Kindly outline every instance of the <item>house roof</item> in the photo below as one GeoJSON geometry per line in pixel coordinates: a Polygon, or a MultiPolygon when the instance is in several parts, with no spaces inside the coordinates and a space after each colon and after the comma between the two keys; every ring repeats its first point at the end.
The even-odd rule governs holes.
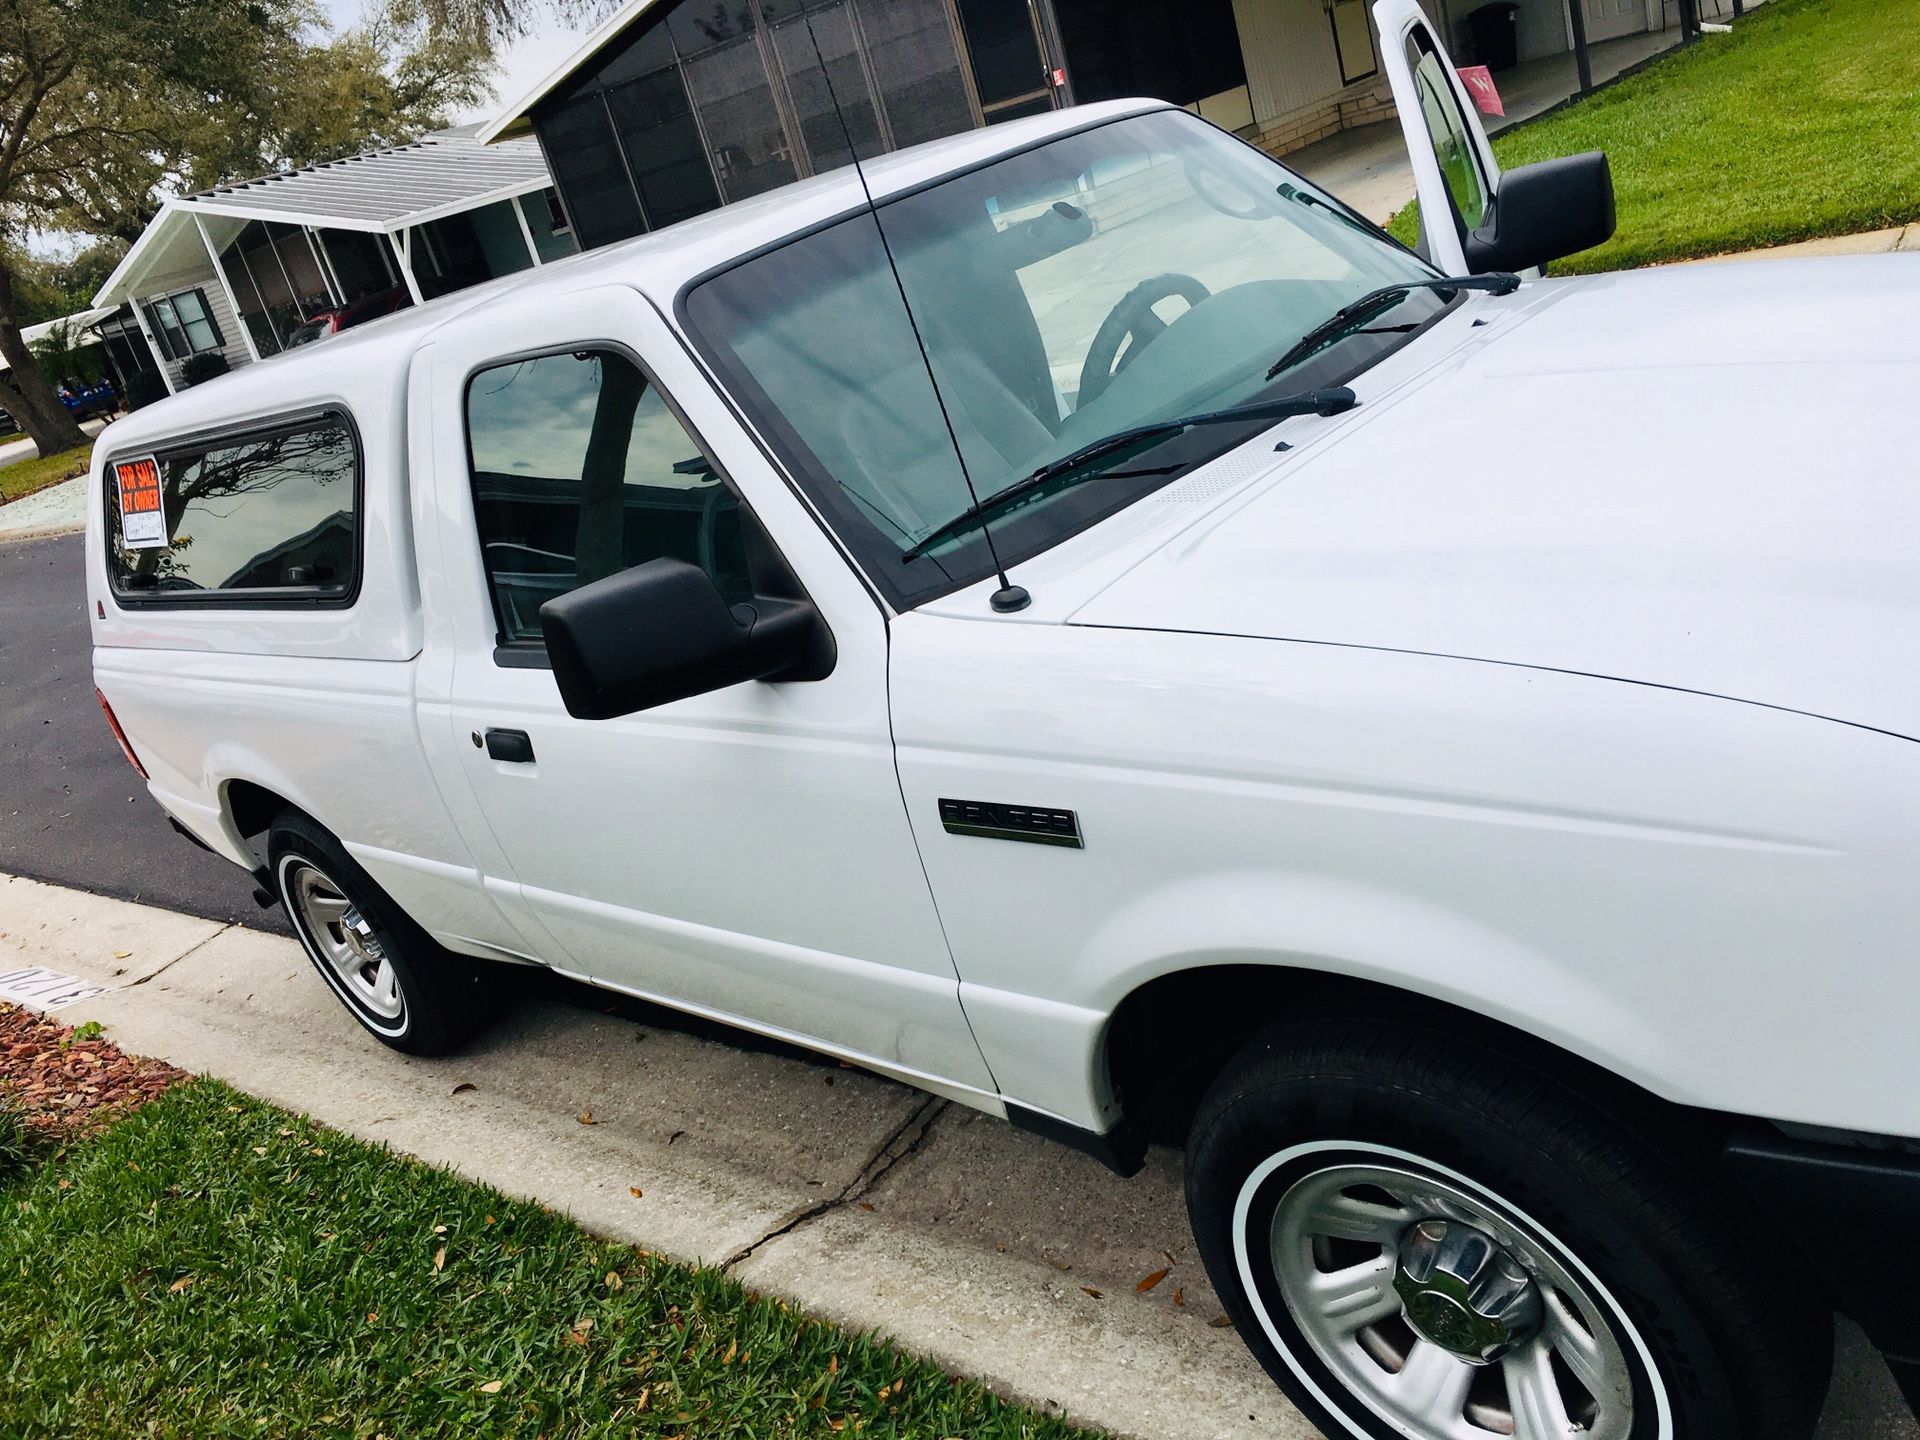
{"type": "Polygon", "coordinates": [[[95,297],[97,305],[115,305],[131,297],[141,276],[177,267],[206,252],[197,228],[208,217],[242,221],[258,220],[387,234],[550,186],[553,182],[537,143],[529,138],[490,146],[477,141],[472,125],[429,134],[418,141],[168,199],[95,297]]]}
{"type": "Polygon", "coordinates": [[[480,143],[469,126],[431,134],[415,142],[214,188],[182,198],[174,203],[200,212],[348,228],[391,231],[450,212],[469,209],[553,183],[537,143],[527,139],[493,146],[480,143]]]}
{"type": "Polygon", "coordinates": [[[624,0],[603,21],[583,38],[576,49],[545,76],[518,97],[494,119],[476,127],[475,138],[483,144],[494,144],[531,134],[530,111],[546,96],[567,82],[627,27],[663,0],[624,0]]]}
{"type": "MultiPolygon", "coordinates": [[[[81,341],[90,340],[92,327],[114,314],[114,307],[86,309],[64,317],[22,328],[20,334],[22,341],[31,345],[51,334],[58,326],[70,326],[81,341]]],[[[0,355],[0,373],[10,368],[10,363],[0,355]]]]}

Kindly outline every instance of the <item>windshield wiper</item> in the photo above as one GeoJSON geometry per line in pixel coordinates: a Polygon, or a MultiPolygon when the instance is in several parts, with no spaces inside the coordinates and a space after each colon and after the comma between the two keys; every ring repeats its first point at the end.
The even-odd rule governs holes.
{"type": "Polygon", "coordinates": [[[1379,238],[1380,229],[1343,206],[1309,191],[1284,182],[1277,186],[1277,193],[1283,198],[1289,199],[1308,207],[1315,207],[1325,210],[1336,219],[1372,238],[1379,238]]]}
{"type": "MultiPolygon", "coordinates": [[[[1073,472],[1085,469],[1101,458],[1145,442],[1173,436],[1199,426],[1257,420],[1279,420],[1311,414],[1329,417],[1353,408],[1358,402],[1351,388],[1337,387],[1303,392],[1131,427],[1108,435],[1044,465],[942,523],[902,554],[902,562],[911,561],[982,521],[987,515],[1073,472]]],[[[1114,473],[1088,469],[1085,479],[1114,473]]]]}
{"type": "Polygon", "coordinates": [[[1500,295],[1511,294],[1521,283],[1518,276],[1506,271],[1482,275],[1446,277],[1400,282],[1373,290],[1344,305],[1326,320],[1309,330],[1270,367],[1265,378],[1271,381],[1287,369],[1327,346],[1356,323],[1370,318],[1397,304],[1412,293],[1425,290],[1446,291],[1475,290],[1500,295]]]}

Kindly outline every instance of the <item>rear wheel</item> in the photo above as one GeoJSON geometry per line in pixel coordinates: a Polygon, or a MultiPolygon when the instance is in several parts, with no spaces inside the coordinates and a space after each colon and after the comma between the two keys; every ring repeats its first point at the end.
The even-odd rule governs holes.
{"type": "Polygon", "coordinates": [[[1242,1334],[1277,1383],[1328,1436],[1375,1440],[1719,1440],[1803,1440],[1812,1431],[1831,1361],[1831,1317],[1790,1257],[1767,1248],[1765,1227],[1746,1224],[1709,1172],[1658,1143],[1651,1119],[1582,1092],[1582,1078],[1402,1021],[1308,1020],[1274,1027],[1240,1054],[1202,1102],[1188,1146],[1188,1203],[1203,1259],[1242,1334]]]}
{"type": "Polygon", "coordinates": [[[477,1017],[479,977],[474,963],[448,953],[393,903],[330,833],[299,811],[288,810],[275,820],[268,835],[270,876],[295,932],[319,974],[364,1028],[390,1047],[415,1055],[437,1055],[453,1049],[468,1036],[477,1017]]]}

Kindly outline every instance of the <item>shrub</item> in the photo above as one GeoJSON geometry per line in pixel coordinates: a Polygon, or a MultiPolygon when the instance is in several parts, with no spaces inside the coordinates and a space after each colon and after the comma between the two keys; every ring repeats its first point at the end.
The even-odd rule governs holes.
{"type": "Polygon", "coordinates": [[[164,382],[158,374],[152,371],[139,371],[129,380],[121,396],[122,402],[130,412],[167,397],[168,393],[164,382]]]}
{"type": "Polygon", "coordinates": [[[182,380],[186,386],[191,387],[228,372],[230,367],[225,355],[217,350],[193,354],[182,364],[182,380]]]}

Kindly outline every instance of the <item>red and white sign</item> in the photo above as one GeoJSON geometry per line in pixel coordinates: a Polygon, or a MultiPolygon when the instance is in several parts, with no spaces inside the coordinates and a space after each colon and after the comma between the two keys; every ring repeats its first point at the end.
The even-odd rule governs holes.
{"type": "Polygon", "coordinates": [[[1467,66],[1458,68],[1457,73],[1473,99],[1476,107],[1481,113],[1504,117],[1504,107],[1490,71],[1487,66],[1467,66]]]}
{"type": "Polygon", "coordinates": [[[114,469],[120,512],[121,545],[126,549],[160,548],[168,544],[160,478],[156,459],[150,456],[116,463],[114,469]]]}

